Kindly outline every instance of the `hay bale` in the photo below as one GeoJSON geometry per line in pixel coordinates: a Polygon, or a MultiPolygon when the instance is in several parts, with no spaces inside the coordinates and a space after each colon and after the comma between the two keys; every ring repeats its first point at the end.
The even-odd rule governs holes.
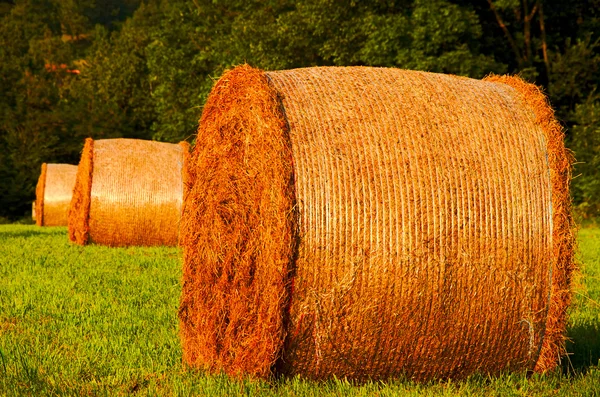
{"type": "Polygon", "coordinates": [[[225,74],[215,85],[204,108],[195,148],[190,161],[190,192],[185,201],[180,242],[184,249],[183,284],[179,313],[184,359],[189,365],[214,372],[265,377],[274,372],[320,379],[336,376],[360,380],[405,376],[413,379],[460,378],[476,372],[495,374],[507,370],[533,370],[541,372],[554,367],[562,354],[573,261],[574,237],[568,190],[572,160],[563,143],[563,133],[540,89],[515,77],[491,77],[482,81],[446,75],[381,68],[310,68],[266,73],[243,65],[225,74]]]}
{"type": "Polygon", "coordinates": [[[185,171],[189,154],[189,145],[185,142],[176,144],[130,139],[117,139],[93,140],[89,137],[85,143],[77,173],[77,178],[69,214],[69,234],[70,240],[82,245],[91,242],[98,244],[113,246],[145,245],[177,245],[184,190],[185,171]]]}
{"type": "Polygon", "coordinates": [[[67,226],[67,221],[68,211],[74,187],[77,170],[77,166],[66,164],[59,164],[43,163],[41,167],[41,171],[36,188],[36,200],[32,205],[32,216],[38,226],[67,226]]]}
{"type": "Polygon", "coordinates": [[[32,204],[32,220],[35,221],[36,221],[35,205],[35,201],[33,201],[32,204]]]}

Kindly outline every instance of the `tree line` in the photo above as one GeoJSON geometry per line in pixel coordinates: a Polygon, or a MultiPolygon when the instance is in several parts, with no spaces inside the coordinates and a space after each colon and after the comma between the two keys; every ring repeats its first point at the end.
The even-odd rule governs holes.
{"type": "Polygon", "coordinates": [[[15,220],[28,214],[41,162],[63,162],[77,164],[85,137],[97,139],[123,137],[168,141],[193,140],[202,106],[215,80],[226,68],[246,62],[267,70],[334,65],[369,65],[431,71],[480,78],[488,74],[519,73],[522,77],[543,87],[567,132],[567,144],[577,157],[572,188],[573,201],[580,216],[592,217],[600,214],[600,0],[180,0],[0,0],[0,217],[15,220]]]}

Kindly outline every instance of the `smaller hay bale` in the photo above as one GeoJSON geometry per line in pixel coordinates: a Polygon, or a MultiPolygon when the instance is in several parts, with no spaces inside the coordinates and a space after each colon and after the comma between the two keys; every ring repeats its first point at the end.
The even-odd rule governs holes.
{"type": "Polygon", "coordinates": [[[186,172],[189,153],[189,145],[186,141],[177,144],[131,139],[115,139],[95,140],[88,138],[85,143],[78,169],[74,192],[69,213],[69,237],[71,241],[83,245],[91,242],[111,246],[135,246],[177,245],[179,232],[179,224],[187,177],[186,172]]]}
{"type": "Polygon", "coordinates": [[[36,188],[36,200],[32,205],[32,217],[38,226],[66,226],[68,222],[68,212],[71,199],[77,171],[77,166],[68,164],[54,164],[42,163],[41,172],[36,188]]]}
{"type": "Polygon", "coordinates": [[[32,204],[32,220],[34,221],[36,220],[35,205],[35,201],[33,201],[32,204]]]}

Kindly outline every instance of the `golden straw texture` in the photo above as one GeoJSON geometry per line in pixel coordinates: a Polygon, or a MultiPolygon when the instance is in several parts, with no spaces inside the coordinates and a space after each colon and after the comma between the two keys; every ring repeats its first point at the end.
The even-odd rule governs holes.
{"type": "Polygon", "coordinates": [[[81,245],[87,244],[89,240],[89,216],[91,192],[93,164],[93,154],[94,140],[88,137],[85,141],[77,171],[76,180],[68,216],[68,226],[69,238],[71,241],[81,245]]]}
{"type": "Polygon", "coordinates": [[[571,213],[571,204],[569,192],[569,185],[571,177],[571,166],[574,160],[572,156],[564,146],[564,133],[545,97],[538,87],[527,83],[518,77],[504,76],[489,76],[484,80],[495,82],[504,83],[514,88],[526,107],[531,108],[536,118],[536,122],[542,129],[545,136],[547,148],[547,158],[552,188],[552,238],[553,244],[551,305],[549,309],[543,346],[534,370],[541,372],[551,369],[560,361],[561,356],[565,355],[564,344],[567,319],[567,309],[571,301],[571,290],[572,274],[576,269],[574,258],[576,240],[574,223],[571,213]]]}
{"type": "Polygon", "coordinates": [[[187,143],[175,144],[129,139],[110,139],[93,141],[88,139],[81,158],[79,173],[71,210],[69,226],[71,240],[81,244],[89,242],[112,246],[145,245],[177,245],[183,195],[184,162],[189,149],[187,143]]]}
{"type": "Polygon", "coordinates": [[[36,201],[32,208],[32,214],[38,226],[67,226],[68,211],[71,199],[77,171],[77,166],[66,164],[52,164],[42,163],[41,172],[36,188],[36,201]]]}
{"type": "Polygon", "coordinates": [[[41,170],[36,187],[36,203],[37,211],[39,212],[39,216],[36,216],[36,226],[43,226],[43,200],[45,188],[46,175],[47,169],[47,163],[42,163],[41,170]]]}
{"type": "Polygon", "coordinates": [[[359,380],[405,376],[420,381],[435,378],[462,378],[475,372],[496,373],[506,370],[547,369],[556,365],[564,327],[564,312],[568,301],[573,245],[567,190],[570,164],[560,133],[549,134],[547,121],[533,104],[509,84],[430,73],[367,67],[301,69],[266,73],[243,65],[223,75],[210,94],[200,125],[191,167],[192,182],[182,221],[184,273],[180,313],[184,359],[191,365],[215,371],[264,377],[271,371],[317,379],[344,377],[359,380]],[[282,322],[264,320],[263,313],[282,313],[282,322]],[[565,217],[560,227],[556,217],[565,217]]]}
{"type": "Polygon", "coordinates": [[[206,103],[200,124],[210,126],[210,130],[198,137],[189,168],[192,191],[187,195],[181,231],[181,244],[184,248],[184,281],[179,312],[181,336],[185,343],[184,358],[188,363],[214,371],[224,369],[230,373],[250,373],[265,377],[279,356],[284,336],[283,329],[284,305],[287,300],[286,282],[294,250],[293,190],[290,142],[284,139],[286,125],[274,92],[269,86],[266,76],[261,71],[246,68],[230,73],[213,88],[214,95],[206,103]]]}

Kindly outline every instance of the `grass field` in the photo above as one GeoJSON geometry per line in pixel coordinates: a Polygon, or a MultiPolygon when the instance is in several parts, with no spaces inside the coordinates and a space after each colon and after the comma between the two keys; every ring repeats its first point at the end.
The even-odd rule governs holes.
{"type": "Polygon", "coordinates": [[[182,365],[176,318],[180,288],[180,251],[175,248],[133,248],[113,249],[96,246],[81,247],[68,244],[65,228],[42,228],[20,225],[0,225],[0,396],[91,395],[109,396],[128,395],[186,396],[197,395],[224,396],[235,395],[300,396],[485,395],[509,396],[514,395],[600,395],[600,228],[589,227],[581,230],[579,235],[582,269],[571,314],[569,358],[560,369],[549,374],[527,378],[525,374],[508,374],[498,377],[479,375],[462,382],[435,382],[425,385],[396,381],[355,386],[343,380],[317,383],[294,378],[266,382],[230,380],[223,376],[208,376],[186,370],[182,365]]]}

